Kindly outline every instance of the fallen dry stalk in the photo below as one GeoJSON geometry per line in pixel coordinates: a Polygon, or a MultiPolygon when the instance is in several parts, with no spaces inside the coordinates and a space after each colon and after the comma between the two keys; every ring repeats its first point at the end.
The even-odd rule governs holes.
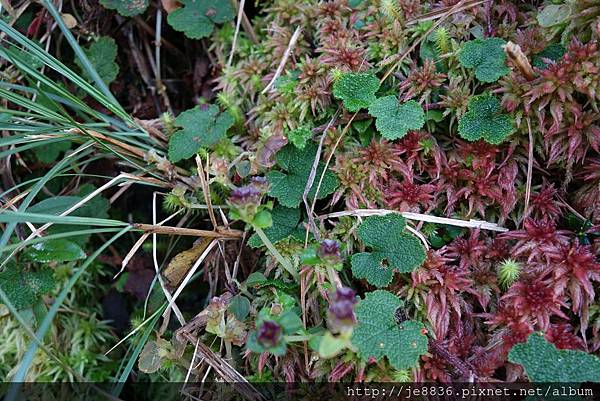
{"type": "Polygon", "coordinates": [[[170,235],[177,235],[201,237],[206,237],[224,239],[235,239],[239,238],[243,235],[243,231],[229,229],[217,231],[195,229],[156,225],[139,223],[133,223],[131,227],[150,233],[170,235]]]}
{"type": "Polygon", "coordinates": [[[382,209],[356,209],[354,210],[342,211],[323,215],[316,217],[320,220],[336,218],[347,216],[360,216],[362,217],[378,215],[380,216],[395,213],[400,214],[407,219],[412,220],[424,221],[432,223],[449,225],[470,228],[476,228],[493,231],[502,232],[510,231],[508,229],[497,225],[498,224],[477,220],[464,220],[449,218],[435,216],[417,213],[407,212],[400,212],[392,210],[382,209]]]}

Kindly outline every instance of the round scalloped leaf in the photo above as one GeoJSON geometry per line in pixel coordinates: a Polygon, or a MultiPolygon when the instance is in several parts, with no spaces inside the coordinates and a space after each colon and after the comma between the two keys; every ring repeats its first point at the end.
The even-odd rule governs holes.
{"type": "Polygon", "coordinates": [[[377,77],[370,73],[345,73],[333,84],[333,95],[337,98],[343,101],[344,107],[349,111],[356,112],[364,108],[368,108],[372,102],[376,100],[375,94],[379,88],[380,83],[377,77]]]}
{"type": "Polygon", "coordinates": [[[574,350],[559,350],[552,344],[545,340],[544,336],[538,333],[533,333],[528,338],[526,343],[518,344],[513,347],[510,352],[508,358],[510,362],[522,365],[527,375],[532,382],[569,382],[573,383],[588,382],[600,382],[600,358],[582,351],[574,350]]]}
{"type": "Polygon", "coordinates": [[[147,8],[149,4],[149,0],[100,0],[100,4],[106,8],[116,10],[120,15],[128,17],[138,15],[144,12],[147,8]]]}
{"type": "Polygon", "coordinates": [[[482,94],[484,95],[473,96],[469,101],[468,110],[461,118],[459,122],[458,131],[461,137],[470,141],[474,141],[482,139],[492,144],[498,144],[504,141],[514,130],[514,121],[512,117],[507,114],[502,113],[500,102],[497,98],[491,95],[482,94]]]}
{"type": "Polygon", "coordinates": [[[192,39],[200,39],[208,36],[212,33],[215,23],[224,23],[233,20],[235,13],[229,1],[217,0],[179,0],[184,6],[173,11],[169,14],[167,19],[169,24],[176,30],[184,33],[188,37],[192,39]]]}
{"type": "Polygon", "coordinates": [[[425,251],[421,243],[416,237],[403,232],[405,227],[405,219],[396,213],[383,216],[374,216],[366,218],[364,222],[358,229],[358,236],[367,246],[371,247],[371,252],[355,253],[351,259],[351,265],[353,276],[359,279],[366,279],[369,284],[378,287],[385,287],[391,283],[395,271],[404,272],[411,272],[421,265],[425,259],[425,251]]]}
{"type": "MultiPolygon", "coordinates": [[[[282,171],[270,171],[266,176],[270,185],[269,195],[277,198],[282,205],[291,208],[298,207],[301,201],[316,155],[318,149],[316,144],[310,143],[303,149],[299,149],[292,145],[288,145],[278,152],[276,157],[278,165],[282,171]]],[[[322,199],[335,191],[339,183],[337,176],[329,170],[327,170],[319,190],[318,199],[322,199]]],[[[324,163],[319,163],[313,184],[308,195],[308,200],[314,198],[318,182],[325,167],[324,163]]]]}
{"type": "Polygon", "coordinates": [[[391,95],[375,100],[369,107],[369,113],[376,118],[376,127],[383,137],[392,140],[404,137],[409,130],[416,130],[422,128],[425,123],[425,114],[420,104],[413,100],[400,104],[395,96],[391,95]]]}
{"type": "Polygon", "coordinates": [[[212,146],[224,137],[227,131],[234,123],[233,117],[226,111],[221,113],[216,105],[210,105],[204,108],[195,107],[180,114],[175,121],[175,125],[182,128],[170,136],[168,153],[170,161],[175,162],[180,160],[187,159],[195,155],[200,148],[212,146]]]}
{"type": "Polygon", "coordinates": [[[364,298],[356,307],[356,315],[358,323],[353,332],[351,342],[358,350],[360,355],[363,359],[374,358],[379,361],[386,356],[391,365],[398,370],[411,368],[416,366],[421,355],[427,353],[428,341],[422,331],[424,327],[421,323],[410,320],[397,324],[395,318],[395,311],[402,305],[402,301],[390,292],[379,290],[365,294],[364,298]]]}
{"type": "Polygon", "coordinates": [[[458,58],[462,66],[475,69],[475,76],[480,81],[489,83],[497,81],[501,76],[505,75],[510,71],[506,64],[506,55],[502,47],[507,43],[502,39],[498,38],[489,38],[483,39],[479,38],[465,43],[460,50],[458,58]]]}
{"type": "MultiPolygon", "coordinates": [[[[84,50],[84,51],[90,62],[101,78],[106,84],[109,84],[115,80],[119,71],[119,65],[115,62],[118,52],[118,48],[115,40],[106,36],[101,37],[84,50]]],[[[88,81],[92,81],[78,58],[74,61],[81,69],[84,76],[88,81]]]]}
{"type": "Polygon", "coordinates": [[[542,9],[537,15],[537,20],[540,26],[545,28],[554,26],[560,24],[564,22],[568,19],[571,14],[571,6],[568,4],[549,4],[542,9]]]}

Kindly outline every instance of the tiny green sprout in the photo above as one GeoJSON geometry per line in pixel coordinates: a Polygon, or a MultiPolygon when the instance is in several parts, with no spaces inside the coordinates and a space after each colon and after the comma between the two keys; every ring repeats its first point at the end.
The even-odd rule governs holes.
{"type": "Polygon", "coordinates": [[[520,275],[522,267],[521,264],[514,260],[509,258],[504,260],[498,267],[498,279],[500,284],[503,289],[509,288],[513,283],[517,281],[520,275]]]}
{"type": "Polygon", "coordinates": [[[394,370],[392,373],[392,381],[394,382],[403,383],[412,381],[412,378],[411,371],[407,369],[402,369],[404,370],[394,370]]]}
{"type": "Polygon", "coordinates": [[[173,213],[185,207],[181,201],[180,197],[172,192],[170,192],[163,198],[163,202],[162,205],[164,210],[168,213],[173,213]]]}

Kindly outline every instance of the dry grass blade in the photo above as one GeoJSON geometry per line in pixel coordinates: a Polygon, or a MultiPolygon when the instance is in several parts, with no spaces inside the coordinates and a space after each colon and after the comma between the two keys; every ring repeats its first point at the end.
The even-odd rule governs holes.
{"type": "Polygon", "coordinates": [[[392,210],[382,209],[356,209],[354,210],[343,211],[317,216],[320,220],[336,218],[347,216],[359,216],[361,217],[391,214],[393,213],[400,214],[407,219],[454,226],[469,228],[476,228],[493,231],[502,232],[510,231],[508,229],[497,225],[498,224],[477,220],[464,220],[434,216],[430,215],[408,212],[400,212],[392,210]]]}
{"type": "Polygon", "coordinates": [[[285,51],[276,71],[274,75],[271,80],[261,93],[264,94],[268,92],[274,84],[283,71],[284,67],[294,48],[302,32],[302,27],[297,27],[292,36],[285,51]]]}
{"type": "Polygon", "coordinates": [[[201,237],[207,237],[223,239],[237,239],[244,235],[242,231],[230,229],[217,231],[194,229],[178,227],[156,225],[139,223],[132,223],[133,228],[145,231],[151,233],[170,235],[179,235],[201,237]]]}
{"type": "Polygon", "coordinates": [[[248,400],[253,401],[258,401],[264,399],[261,393],[257,391],[247,379],[236,370],[225,360],[214,352],[207,346],[190,333],[185,332],[181,335],[187,340],[193,344],[198,344],[197,352],[201,357],[201,359],[211,367],[225,381],[232,384],[241,395],[248,400]]]}

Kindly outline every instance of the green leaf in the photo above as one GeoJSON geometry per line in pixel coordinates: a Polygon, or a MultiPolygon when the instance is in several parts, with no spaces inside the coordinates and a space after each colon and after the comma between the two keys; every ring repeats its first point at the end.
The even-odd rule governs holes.
{"type": "MultiPolygon", "coordinates": [[[[95,190],[94,186],[89,184],[85,184],[80,187],[79,196],[59,196],[43,200],[32,206],[27,209],[28,213],[55,215],[59,215],[83,199],[87,195],[95,190]]],[[[69,214],[69,216],[98,218],[103,219],[108,218],[108,212],[110,205],[107,199],[100,195],[98,195],[76,210],[69,214]]],[[[85,227],[63,224],[55,224],[48,229],[48,234],[56,234],[85,229],[85,227]]],[[[90,236],[88,235],[79,236],[70,240],[81,246],[85,245],[90,236]]]]}
{"type": "Polygon", "coordinates": [[[171,161],[175,162],[192,157],[197,153],[200,148],[212,146],[224,137],[227,131],[234,123],[234,118],[227,112],[221,113],[219,109],[216,105],[209,105],[208,107],[202,108],[198,106],[182,113],[175,119],[175,126],[182,128],[177,131],[170,137],[168,154],[171,161]]]}
{"type": "Polygon", "coordinates": [[[224,23],[234,19],[235,13],[229,1],[217,0],[178,0],[185,6],[175,10],[168,15],[168,23],[176,30],[184,33],[188,38],[195,39],[200,39],[209,36],[212,32],[216,23],[224,23]]]}
{"type": "Polygon", "coordinates": [[[506,56],[502,46],[506,44],[505,40],[498,38],[488,38],[484,39],[476,39],[465,43],[460,50],[458,58],[462,66],[475,69],[475,75],[478,80],[484,82],[495,82],[502,76],[507,74],[510,70],[506,65],[506,56]]]}
{"type": "Polygon", "coordinates": [[[40,162],[48,164],[52,163],[57,160],[61,152],[64,152],[70,149],[71,145],[71,141],[62,141],[58,142],[53,142],[46,144],[40,146],[33,149],[34,152],[37,158],[40,162]]]}
{"type": "Polygon", "coordinates": [[[322,336],[318,348],[319,356],[326,359],[331,358],[339,354],[347,345],[347,341],[342,338],[338,337],[334,337],[329,331],[322,336]]]}
{"type": "Polygon", "coordinates": [[[376,100],[375,94],[379,88],[380,83],[377,77],[370,73],[346,73],[336,80],[333,86],[333,95],[337,98],[343,101],[344,106],[348,111],[355,112],[363,108],[368,108],[372,102],[376,100]]]}
{"type": "Polygon", "coordinates": [[[543,60],[546,59],[553,61],[556,61],[563,57],[566,51],[565,47],[559,43],[553,43],[548,46],[540,52],[534,55],[532,61],[532,65],[538,68],[543,69],[547,68],[547,62],[543,60]]]}
{"type": "Polygon", "coordinates": [[[228,307],[228,311],[234,315],[237,320],[242,321],[248,316],[250,309],[251,305],[249,299],[241,295],[237,295],[232,298],[228,307]]]}
{"type": "Polygon", "coordinates": [[[351,259],[352,272],[355,277],[361,279],[366,279],[369,284],[379,287],[384,287],[390,284],[395,271],[404,272],[412,272],[425,261],[425,250],[417,238],[404,232],[405,224],[405,219],[396,213],[387,215],[367,217],[358,230],[358,236],[367,246],[371,248],[371,252],[355,253],[351,259]]]}
{"type": "Polygon", "coordinates": [[[255,215],[251,223],[254,227],[258,227],[259,228],[264,229],[268,228],[272,226],[272,218],[271,213],[267,210],[262,210],[255,214],[255,215]]]}
{"type": "Polygon", "coordinates": [[[393,94],[376,100],[369,107],[369,113],[376,118],[376,127],[383,137],[392,140],[404,137],[409,130],[416,130],[422,128],[425,122],[425,117],[423,109],[416,101],[412,100],[401,104],[393,94]]]}
{"type": "Polygon", "coordinates": [[[469,100],[468,107],[468,111],[460,118],[458,130],[461,137],[470,141],[474,141],[482,139],[492,144],[498,144],[504,141],[514,130],[514,120],[510,115],[501,113],[501,105],[499,100],[495,96],[484,94],[482,95],[474,96],[469,100]]]}
{"type": "MultiPolygon", "coordinates": [[[[93,43],[87,48],[84,51],[94,69],[95,69],[102,80],[107,85],[116,79],[119,71],[119,65],[115,62],[118,50],[115,40],[109,37],[103,36],[93,43]]],[[[87,73],[80,60],[76,59],[75,61],[82,70],[82,74],[88,81],[92,82],[92,78],[87,73]]]]}
{"type": "MultiPolygon", "coordinates": [[[[299,226],[300,216],[300,210],[296,208],[289,208],[279,205],[271,211],[272,225],[264,230],[265,233],[268,239],[274,244],[291,236],[301,240],[304,240],[304,230],[299,226]]],[[[257,234],[253,234],[248,241],[248,245],[253,248],[257,248],[264,245],[257,234]]]]}
{"type": "Polygon", "coordinates": [[[286,311],[276,318],[276,320],[281,326],[283,330],[284,334],[293,334],[297,332],[303,328],[303,323],[299,316],[294,313],[295,312],[290,311],[286,311]]]}
{"type": "Polygon", "coordinates": [[[582,351],[572,350],[559,350],[552,344],[546,341],[543,335],[539,333],[532,333],[528,338],[526,343],[515,345],[511,350],[508,357],[510,362],[522,365],[531,382],[569,382],[573,383],[588,382],[600,382],[600,358],[582,351]]]}
{"type": "MultiPolygon", "coordinates": [[[[310,173],[318,149],[316,144],[310,143],[303,149],[298,149],[294,146],[288,145],[278,152],[276,156],[278,166],[284,171],[271,171],[266,176],[270,184],[269,195],[277,198],[282,205],[291,208],[298,207],[301,201],[310,173]]],[[[321,199],[334,192],[339,184],[338,179],[334,173],[328,170],[325,174],[317,199],[321,199]]],[[[319,163],[314,181],[308,196],[311,200],[314,198],[319,179],[325,167],[324,163],[319,163]]]]}
{"type": "Polygon", "coordinates": [[[351,341],[358,350],[360,355],[364,360],[373,357],[379,361],[385,356],[393,367],[398,370],[411,368],[416,366],[420,356],[427,352],[428,342],[427,337],[421,332],[424,327],[421,323],[410,320],[397,324],[395,320],[395,311],[403,305],[401,300],[390,292],[378,290],[366,294],[364,299],[357,305],[355,310],[358,323],[354,329],[351,341]]]}
{"type": "Polygon", "coordinates": [[[294,130],[290,131],[287,135],[288,141],[299,149],[304,149],[308,140],[312,137],[312,131],[305,127],[299,127],[294,130]]]}
{"type": "Polygon", "coordinates": [[[87,256],[79,245],[71,241],[64,239],[51,239],[46,241],[35,244],[25,249],[24,256],[29,260],[40,263],[57,262],[65,262],[83,259],[87,256]]]}
{"type": "Polygon", "coordinates": [[[149,2],[148,0],[100,0],[100,4],[106,8],[116,10],[120,15],[124,16],[129,17],[141,14],[147,9],[149,2]]]}
{"type": "Polygon", "coordinates": [[[19,267],[8,265],[0,274],[0,288],[7,294],[10,301],[18,310],[30,308],[34,305],[41,295],[49,293],[54,289],[55,283],[51,269],[45,268],[36,272],[32,271],[26,271],[19,267]]]}
{"type": "Polygon", "coordinates": [[[571,14],[571,7],[567,4],[549,4],[540,11],[537,16],[537,20],[540,26],[545,27],[545,28],[554,26],[564,22],[568,19],[571,14]]]}

